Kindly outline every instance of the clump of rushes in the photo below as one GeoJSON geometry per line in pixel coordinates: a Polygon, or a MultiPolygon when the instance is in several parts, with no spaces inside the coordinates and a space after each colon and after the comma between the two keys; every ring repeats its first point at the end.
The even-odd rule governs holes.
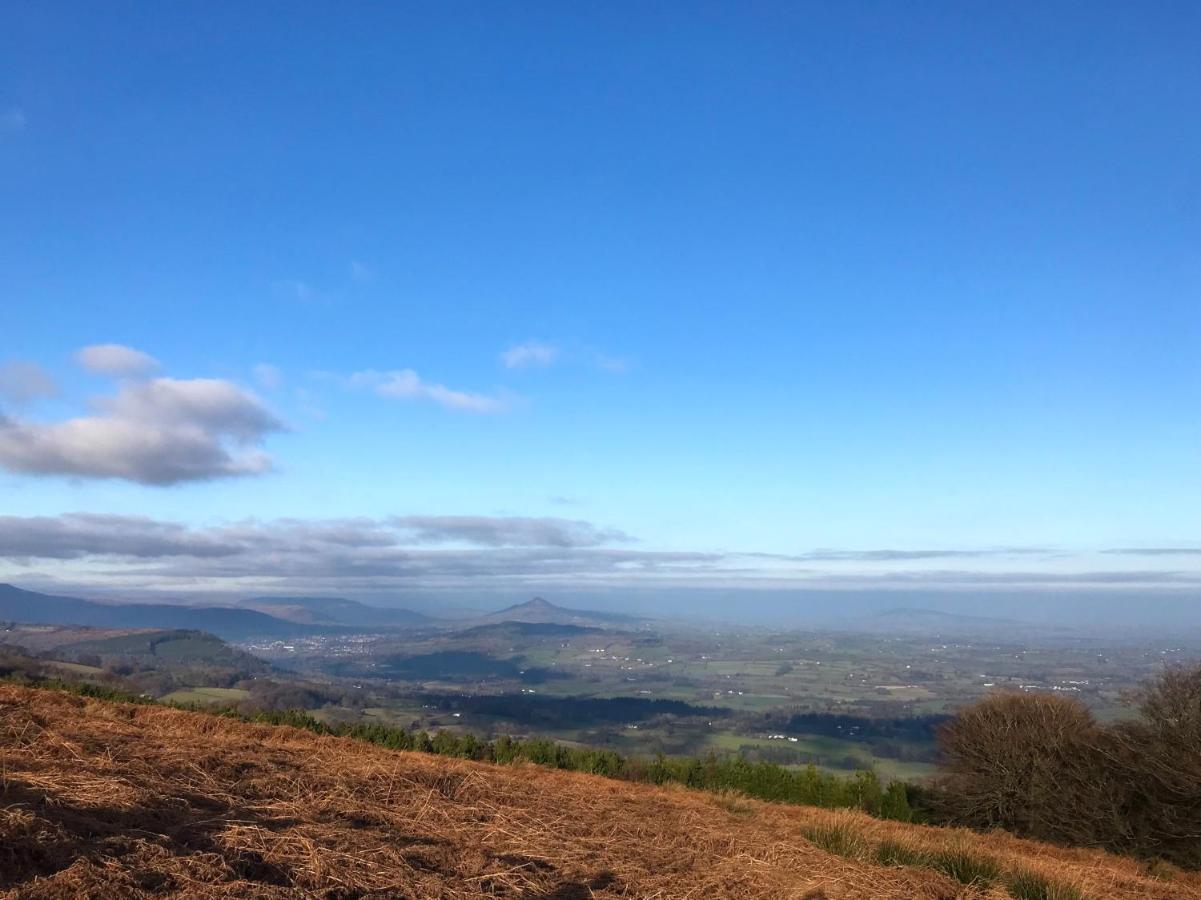
{"type": "Polygon", "coordinates": [[[802,833],[809,841],[827,852],[840,856],[853,859],[861,859],[867,856],[868,846],[864,836],[855,828],[845,821],[836,823],[817,825],[802,829],[802,833]]]}
{"type": "Polygon", "coordinates": [[[1022,868],[1002,872],[1000,865],[993,858],[962,848],[939,851],[925,850],[895,841],[883,841],[876,845],[872,857],[877,864],[889,866],[912,866],[935,870],[964,884],[984,887],[1000,880],[1010,895],[1018,900],[1084,900],[1080,890],[1074,886],[1055,881],[1035,871],[1022,868]]]}
{"type": "Polygon", "coordinates": [[[874,859],[879,865],[894,866],[910,866],[929,867],[931,862],[929,853],[914,847],[894,841],[883,841],[876,846],[874,853],[874,859]]]}
{"type": "Polygon", "coordinates": [[[992,857],[965,849],[950,849],[931,852],[925,865],[950,877],[966,885],[987,886],[996,881],[1001,873],[1001,866],[992,857]]]}
{"type": "Polygon", "coordinates": [[[1026,869],[1017,869],[1007,873],[1004,880],[1005,886],[1010,894],[1019,900],[1083,900],[1083,896],[1079,889],[1074,886],[1055,881],[1039,873],[1026,869]]]}

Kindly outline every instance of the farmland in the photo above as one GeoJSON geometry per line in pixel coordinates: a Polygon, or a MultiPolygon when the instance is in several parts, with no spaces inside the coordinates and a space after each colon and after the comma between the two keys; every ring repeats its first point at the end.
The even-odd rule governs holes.
{"type": "Polygon", "coordinates": [[[317,714],[332,720],[362,719],[427,729],[535,735],[635,754],[736,755],[794,766],[813,764],[828,770],[872,769],[884,777],[919,779],[934,771],[934,732],[941,717],[995,690],[1046,691],[1079,698],[1103,719],[1123,716],[1125,695],[1171,660],[1187,659],[1195,650],[1160,643],[1056,637],[1054,644],[1025,637],[706,629],[654,623],[628,629],[507,622],[457,630],[423,629],[401,634],[318,636],[272,645],[245,645],[247,649],[307,677],[349,684],[350,703],[326,703],[317,714]],[[872,733],[872,722],[916,721],[923,726],[912,734],[872,733]],[[823,716],[821,728],[801,716],[823,716]]]}
{"type": "Polygon", "coordinates": [[[737,757],[798,770],[812,765],[831,773],[871,770],[884,779],[921,780],[935,772],[937,727],[955,710],[996,690],[1047,692],[1080,699],[1103,721],[1127,716],[1126,696],[1167,664],[1193,658],[1198,648],[1159,641],[1057,635],[1045,641],[1036,634],[906,630],[848,632],[690,627],[677,623],[608,620],[541,602],[512,612],[542,620],[506,619],[499,613],[481,622],[311,635],[249,642],[234,647],[202,632],[83,629],[67,626],[12,625],[5,632],[7,643],[36,654],[46,676],[91,680],[118,679],[125,689],[180,705],[256,709],[299,709],[331,724],[364,723],[490,738],[507,735],[613,750],[628,756],[737,757]]]}

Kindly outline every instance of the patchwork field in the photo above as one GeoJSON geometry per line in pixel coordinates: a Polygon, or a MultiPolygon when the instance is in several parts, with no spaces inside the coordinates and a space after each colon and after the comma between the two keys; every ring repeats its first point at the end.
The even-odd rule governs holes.
{"type": "Polygon", "coordinates": [[[981,635],[900,632],[851,633],[690,628],[662,622],[606,627],[508,621],[456,630],[423,628],[400,634],[327,635],[246,647],[308,677],[353,683],[332,699],[307,709],[325,720],[376,721],[433,732],[444,729],[486,736],[508,733],[609,748],[630,756],[732,754],[791,767],[813,764],[831,773],[870,769],[884,779],[920,780],[934,773],[937,754],[934,737],[938,719],[997,690],[1052,692],[1081,699],[1103,720],[1128,715],[1128,694],[1166,663],[1191,657],[1198,650],[1152,642],[1055,634],[1053,643],[1036,633],[981,635]],[[548,714],[555,703],[622,700],[629,717],[548,714]],[[918,734],[870,734],[850,726],[850,718],[865,723],[924,717],[927,723],[918,734]],[[840,731],[799,722],[794,716],[806,713],[848,717],[848,727],[840,731]],[[694,711],[675,709],[669,716],[640,711],[626,700],[685,703],[694,711]],[[469,700],[478,697],[508,698],[485,709],[469,700]]]}

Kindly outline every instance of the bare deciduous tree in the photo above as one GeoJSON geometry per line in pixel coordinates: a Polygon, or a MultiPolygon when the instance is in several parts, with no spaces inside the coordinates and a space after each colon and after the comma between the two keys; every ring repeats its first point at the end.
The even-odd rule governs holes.
{"type": "Polygon", "coordinates": [[[1011,693],[991,696],[961,711],[941,732],[944,772],[936,796],[942,814],[951,821],[980,828],[999,827],[1032,837],[1165,859],[1192,868],[1201,868],[1201,667],[1169,669],[1144,689],[1137,720],[1109,725],[1099,724],[1081,702],[1052,695],[1011,693]]]}

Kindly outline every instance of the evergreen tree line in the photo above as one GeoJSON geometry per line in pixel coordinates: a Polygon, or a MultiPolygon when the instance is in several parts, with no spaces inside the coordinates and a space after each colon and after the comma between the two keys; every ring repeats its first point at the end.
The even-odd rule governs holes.
{"type": "Polygon", "coordinates": [[[511,722],[546,730],[646,720],[656,716],[699,717],[710,719],[729,717],[731,709],[724,707],[694,705],[685,701],[663,698],[631,697],[596,698],[590,697],[563,697],[521,694],[453,695],[429,693],[411,693],[404,696],[440,711],[455,711],[506,719],[511,722]]]}

